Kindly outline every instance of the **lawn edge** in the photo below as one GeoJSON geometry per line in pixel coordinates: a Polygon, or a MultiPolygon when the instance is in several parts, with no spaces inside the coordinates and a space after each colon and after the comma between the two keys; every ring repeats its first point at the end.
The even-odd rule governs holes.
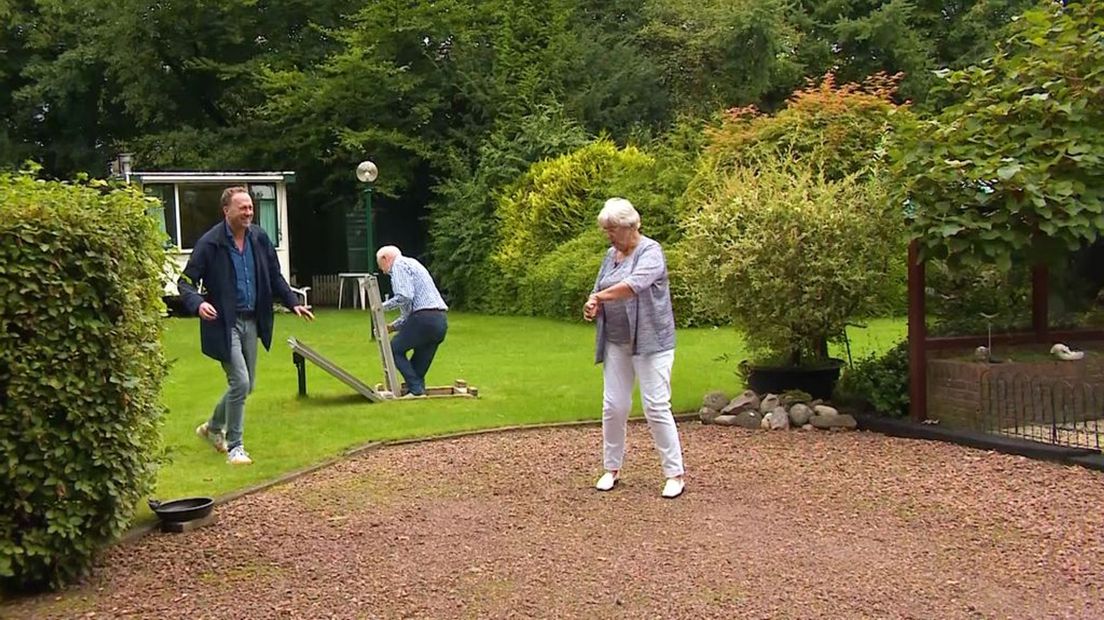
{"type": "MultiPolygon", "coordinates": [[[[601,425],[601,419],[514,425],[479,429],[434,435],[393,440],[371,441],[345,449],[338,455],[251,486],[216,497],[213,502],[216,507],[255,493],[286,484],[304,476],[335,464],[347,458],[385,447],[415,444],[454,439],[466,437],[499,433],[557,428],[564,428],[601,425]]],[[[149,521],[133,526],[113,544],[125,545],[136,541],[159,528],[160,521],[154,518],[149,521]]],[[[674,414],[675,420],[681,422],[698,420],[698,413],[674,414]]],[[[646,422],[643,416],[629,417],[629,422],[638,423],[646,422]]]]}

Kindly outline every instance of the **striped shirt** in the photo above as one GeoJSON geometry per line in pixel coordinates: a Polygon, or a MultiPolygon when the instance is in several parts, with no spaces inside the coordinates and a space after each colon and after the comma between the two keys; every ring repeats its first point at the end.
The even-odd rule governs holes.
{"type": "Polygon", "coordinates": [[[449,310],[426,268],[418,260],[404,256],[397,256],[392,264],[390,273],[392,296],[381,305],[384,310],[400,309],[400,316],[395,322],[396,327],[401,326],[413,312],[429,309],[449,310]]]}

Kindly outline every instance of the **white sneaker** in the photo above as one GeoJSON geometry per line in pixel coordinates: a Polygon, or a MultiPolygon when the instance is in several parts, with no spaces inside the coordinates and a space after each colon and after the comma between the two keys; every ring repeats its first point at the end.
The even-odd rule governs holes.
{"type": "Polygon", "coordinates": [[[197,436],[211,444],[215,450],[221,453],[227,452],[227,446],[225,441],[225,437],[222,431],[216,432],[209,432],[208,423],[205,422],[197,427],[195,431],[197,436]]]}
{"type": "Polygon", "coordinates": [[[241,445],[239,445],[231,449],[228,454],[228,463],[232,465],[248,465],[254,463],[241,445]]]}
{"type": "Polygon", "coordinates": [[[609,491],[616,485],[619,479],[619,474],[617,473],[607,471],[599,478],[594,487],[599,491],[609,491]]]}
{"type": "Polygon", "coordinates": [[[663,498],[672,499],[678,497],[683,493],[685,484],[682,478],[668,478],[665,484],[661,494],[663,498]]]}

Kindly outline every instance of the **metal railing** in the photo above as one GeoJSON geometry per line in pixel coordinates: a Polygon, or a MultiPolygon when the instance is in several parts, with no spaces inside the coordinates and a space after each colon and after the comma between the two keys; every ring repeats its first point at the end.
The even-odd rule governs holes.
{"type": "Polygon", "coordinates": [[[1003,373],[995,377],[986,371],[981,378],[981,405],[979,409],[979,425],[983,431],[1050,444],[1097,450],[1104,448],[1104,386],[1024,373],[1003,373]]]}

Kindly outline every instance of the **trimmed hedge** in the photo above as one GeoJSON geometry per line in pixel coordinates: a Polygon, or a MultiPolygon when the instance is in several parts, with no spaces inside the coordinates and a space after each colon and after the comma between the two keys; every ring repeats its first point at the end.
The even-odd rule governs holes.
{"type": "Polygon", "coordinates": [[[72,184],[34,180],[33,171],[0,175],[0,456],[0,587],[7,591],[62,587],[88,571],[96,552],[125,532],[137,503],[151,491],[159,456],[160,388],[166,370],[160,343],[161,327],[160,274],[165,258],[159,230],[146,212],[150,202],[133,189],[110,189],[103,181],[72,184]]]}
{"type": "Polygon", "coordinates": [[[510,285],[515,286],[528,269],[535,257],[542,257],[596,224],[596,218],[605,200],[613,196],[610,187],[614,179],[635,168],[647,168],[655,165],[654,160],[635,147],[620,149],[608,139],[601,139],[566,155],[534,164],[505,198],[499,202],[497,213],[501,226],[501,242],[492,258],[507,276],[510,285]]]}
{"type": "Polygon", "coordinates": [[[593,287],[601,263],[609,247],[609,242],[596,225],[572,240],[547,253],[531,266],[521,280],[517,301],[519,314],[581,320],[582,306],[593,287]]]}

